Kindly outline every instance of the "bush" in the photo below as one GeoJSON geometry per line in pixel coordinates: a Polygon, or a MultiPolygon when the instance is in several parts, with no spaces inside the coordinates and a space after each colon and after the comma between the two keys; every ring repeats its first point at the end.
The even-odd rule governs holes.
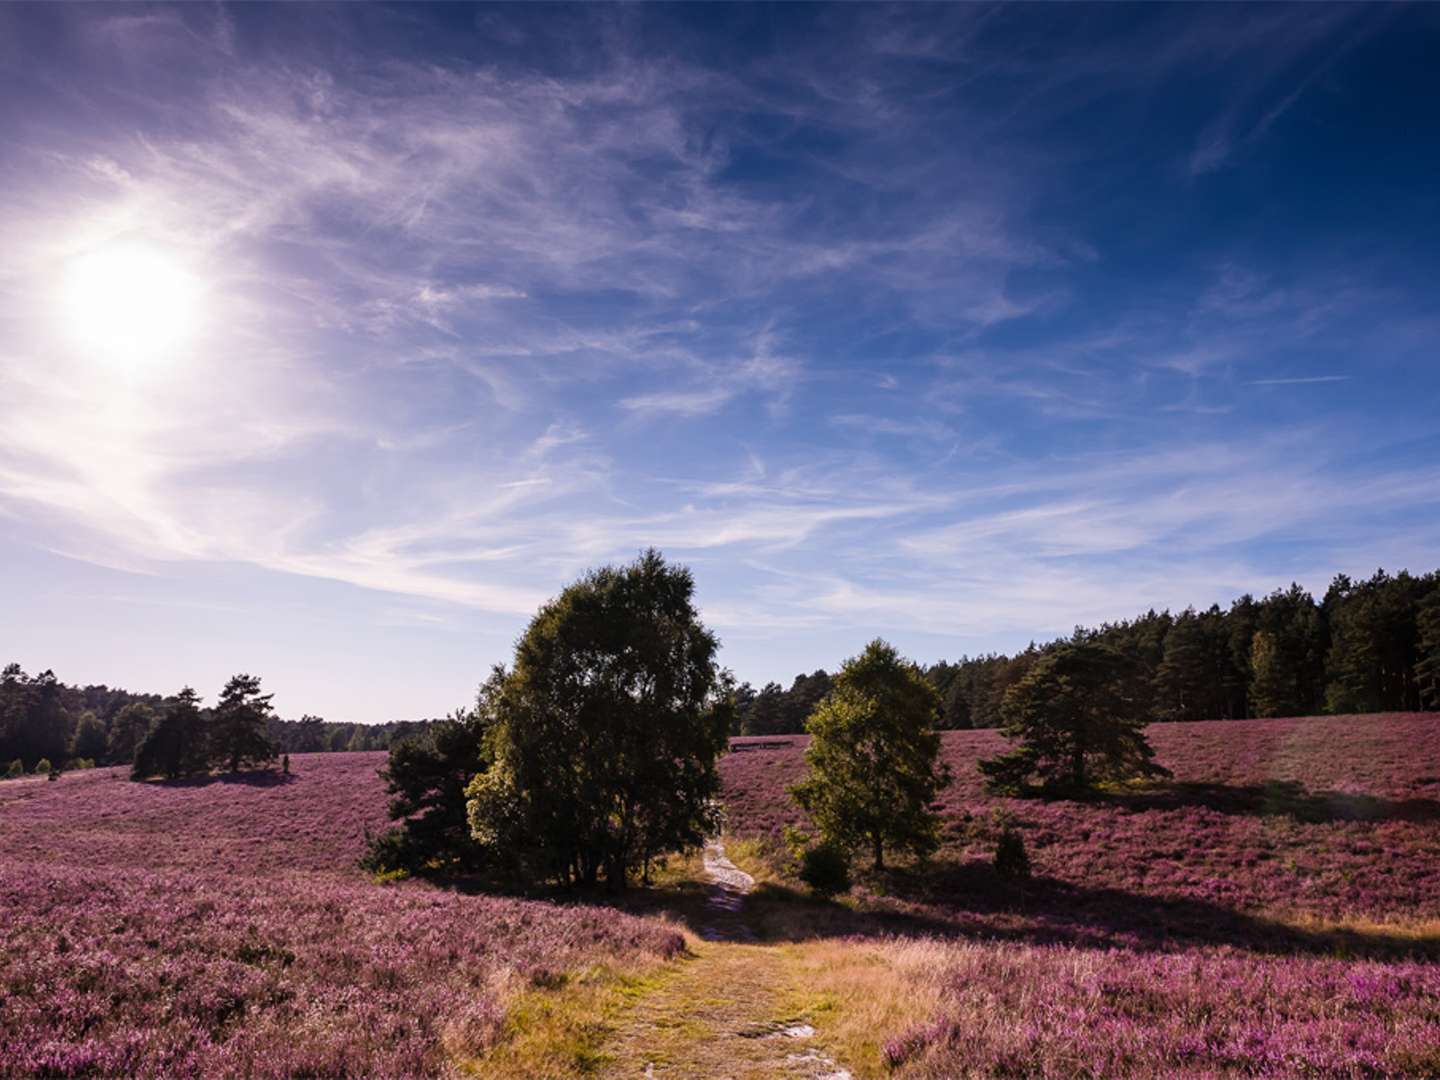
{"type": "Polygon", "coordinates": [[[33,771],[35,775],[49,774],[52,770],[52,766],[51,761],[47,758],[41,758],[36,764],[33,771]]]}
{"type": "Polygon", "coordinates": [[[379,876],[399,874],[408,875],[424,868],[427,854],[420,845],[416,844],[408,832],[401,826],[393,826],[372,839],[367,839],[366,850],[360,861],[360,867],[373,875],[379,876]]]}
{"type": "Polygon", "coordinates": [[[804,850],[800,857],[799,877],[817,896],[828,897],[848,891],[851,885],[849,859],[848,854],[837,844],[822,842],[804,850]]]}
{"type": "Polygon", "coordinates": [[[15,779],[25,776],[25,768],[22,760],[18,758],[11,761],[5,774],[5,779],[15,779]]]}
{"type": "Polygon", "coordinates": [[[1007,881],[1023,881],[1029,879],[1031,871],[1030,864],[1022,836],[1012,823],[1006,822],[1003,826],[997,842],[993,864],[998,876],[1007,881]]]}

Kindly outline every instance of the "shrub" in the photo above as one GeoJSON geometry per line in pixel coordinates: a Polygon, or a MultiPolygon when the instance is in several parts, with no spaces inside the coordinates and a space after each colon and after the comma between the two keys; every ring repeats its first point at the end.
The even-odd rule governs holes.
{"type": "Polygon", "coordinates": [[[1009,821],[1004,821],[996,846],[993,864],[998,876],[1007,881],[1023,881],[1028,879],[1032,871],[1022,835],[1009,821]]]}
{"type": "Polygon", "coordinates": [[[839,845],[823,841],[804,850],[800,858],[799,878],[818,896],[828,897],[848,891],[851,886],[849,856],[839,845]]]}
{"type": "Polygon", "coordinates": [[[11,761],[5,774],[5,779],[14,779],[22,777],[26,774],[22,759],[17,758],[11,761]]]}
{"type": "Polygon", "coordinates": [[[52,766],[51,761],[47,758],[41,758],[36,764],[33,771],[35,775],[48,775],[52,770],[52,766]]]}

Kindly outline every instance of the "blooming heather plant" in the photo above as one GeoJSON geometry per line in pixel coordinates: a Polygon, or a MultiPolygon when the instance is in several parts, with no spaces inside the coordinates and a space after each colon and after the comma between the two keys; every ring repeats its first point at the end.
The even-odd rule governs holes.
{"type": "MultiPolygon", "coordinates": [[[[953,867],[989,864],[998,834],[986,825],[995,807],[1005,807],[1023,833],[1034,874],[1063,888],[1067,904],[1120,907],[1122,916],[1138,912],[1162,913],[1156,901],[1181,901],[1174,914],[1277,912],[1324,919],[1440,920],[1440,759],[1423,749],[1440,745],[1440,716],[1435,713],[1163,724],[1148,729],[1159,762],[1174,771],[1174,779],[1076,801],[1043,802],[986,795],[973,762],[1004,747],[997,731],[944,732],[942,750],[957,779],[941,797],[945,841],[938,860],[953,867]]],[[[770,749],[749,749],[730,754],[721,762],[728,827],[736,835],[780,840],[785,825],[807,826],[804,816],[785,791],[804,774],[804,737],[786,737],[770,749]]],[[[971,918],[984,875],[959,873],[947,883],[948,902],[971,918]]]]}
{"type": "Polygon", "coordinates": [[[0,1076],[430,1076],[484,1050],[502,1026],[507,993],[590,963],[668,956],[682,947],[681,935],[665,924],[599,908],[464,895],[417,884],[377,887],[355,867],[366,829],[384,824],[383,754],[295,755],[288,781],[273,773],[151,784],[132,784],[116,768],[68,774],[54,784],[8,784],[0,801],[0,1025],[0,1076]]]}
{"type": "Polygon", "coordinates": [[[1415,1077],[1440,1075],[1440,966],[1416,963],[1382,964],[1326,958],[1257,956],[1231,949],[1184,950],[1168,953],[969,943],[898,945],[898,949],[926,949],[925,979],[940,990],[940,1015],[886,1041],[883,1051],[888,1063],[908,1077],[1243,1076],[1290,1077],[1415,1077]]]}

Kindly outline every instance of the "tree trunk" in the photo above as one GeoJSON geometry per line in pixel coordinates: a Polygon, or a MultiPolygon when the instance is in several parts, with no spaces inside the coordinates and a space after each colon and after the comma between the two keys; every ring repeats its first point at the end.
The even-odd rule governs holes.
{"type": "Polygon", "coordinates": [[[883,855],[883,840],[878,834],[872,837],[873,846],[874,868],[877,872],[885,870],[883,855]]]}

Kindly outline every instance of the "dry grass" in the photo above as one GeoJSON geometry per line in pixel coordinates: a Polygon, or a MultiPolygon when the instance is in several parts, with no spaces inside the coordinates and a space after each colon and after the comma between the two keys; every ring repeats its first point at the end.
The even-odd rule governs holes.
{"type": "Polygon", "coordinates": [[[940,973],[946,971],[950,946],[930,939],[891,939],[887,940],[831,939],[786,946],[794,1011],[812,1023],[835,1055],[856,1077],[880,1077],[890,1074],[882,1052],[886,1038],[931,1020],[941,1009],[940,973]]]}

